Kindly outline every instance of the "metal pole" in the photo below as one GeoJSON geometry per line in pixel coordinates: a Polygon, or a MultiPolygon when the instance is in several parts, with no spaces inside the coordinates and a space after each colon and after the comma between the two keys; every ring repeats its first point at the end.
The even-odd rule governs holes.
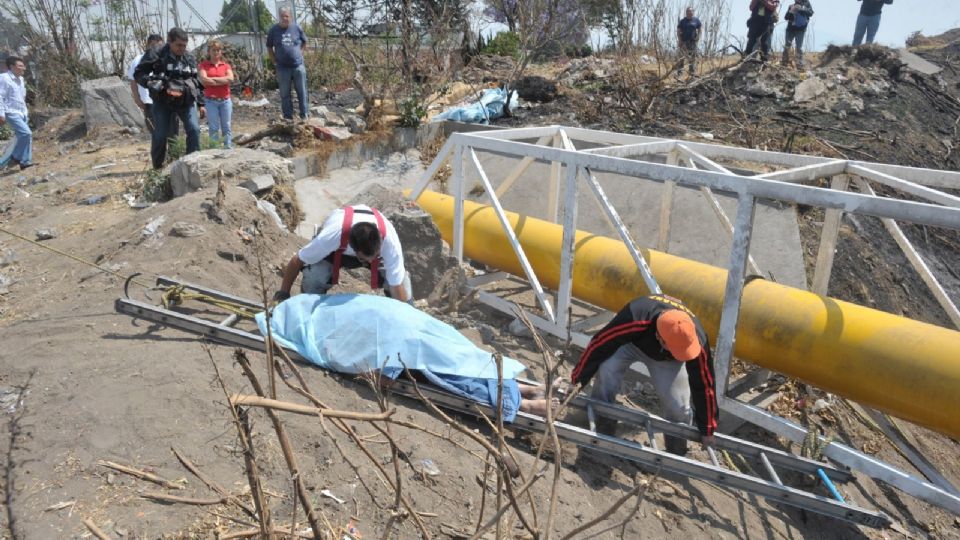
{"type": "Polygon", "coordinates": [[[458,144],[454,150],[453,177],[453,193],[455,201],[454,218],[454,254],[459,262],[463,263],[464,237],[464,202],[465,164],[463,158],[465,147],[458,144]]]}
{"type": "Polygon", "coordinates": [[[580,168],[568,164],[566,178],[563,232],[561,256],[560,279],[558,290],[557,311],[556,315],[558,326],[567,327],[569,320],[569,310],[571,302],[573,279],[573,262],[575,251],[575,240],[578,206],[578,191],[577,178],[580,168]]]}
{"type": "Polygon", "coordinates": [[[751,194],[741,193],[738,197],[738,206],[728,274],[717,341],[715,362],[716,390],[718,396],[725,396],[729,375],[729,369],[733,354],[736,330],[744,285],[755,210],[755,199],[751,194]]]}
{"type": "Polygon", "coordinates": [[[181,23],[178,6],[177,0],[171,0],[171,12],[174,18],[174,25],[178,28],[182,28],[181,23]]]}

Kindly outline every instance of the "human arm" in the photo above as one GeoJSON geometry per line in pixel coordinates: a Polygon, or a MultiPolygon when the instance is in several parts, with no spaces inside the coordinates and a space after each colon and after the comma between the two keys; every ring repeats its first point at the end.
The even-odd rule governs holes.
{"type": "Polygon", "coordinates": [[[266,46],[269,58],[274,65],[276,65],[276,57],[274,47],[275,43],[274,36],[274,28],[271,28],[267,34],[266,46]]]}
{"type": "Polygon", "coordinates": [[[0,126],[6,123],[5,115],[6,107],[6,97],[9,91],[9,83],[7,77],[0,75],[0,126]]]}
{"type": "Polygon", "coordinates": [[[281,299],[280,296],[290,297],[290,293],[292,286],[304,265],[299,256],[299,254],[294,254],[288,262],[285,268],[280,288],[274,296],[275,299],[281,299]]]}
{"type": "Polygon", "coordinates": [[[150,82],[160,74],[154,72],[155,65],[159,57],[158,53],[153,49],[146,51],[134,70],[134,74],[133,78],[138,85],[148,88],[150,82]]]}
{"type": "Polygon", "coordinates": [[[391,297],[397,300],[404,302],[408,302],[410,299],[407,294],[406,290],[402,283],[396,286],[392,285],[389,286],[391,297]]]}
{"type": "Polygon", "coordinates": [[[611,356],[622,346],[634,340],[638,334],[648,331],[653,331],[652,321],[636,321],[628,304],[616,314],[612,320],[593,336],[581,355],[571,375],[571,382],[576,385],[585,385],[593,376],[603,362],[611,356]]]}
{"type": "Polygon", "coordinates": [[[714,366],[708,343],[704,339],[700,341],[703,345],[701,353],[698,357],[685,363],[697,427],[705,444],[705,438],[712,437],[717,427],[719,412],[715,388],[714,366]]]}
{"type": "Polygon", "coordinates": [[[307,44],[307,38],[303,30],[303,29],[298,26],[298,31],[300,38],[300,47],[301,53],[305,51],[307,44]]]}
{"type": "Polygon", "coordinates": [[[814,15],[814,11],[812,7],[812,4],[808,2],[809,3],[803,4],[797,4],[797,11],[809,18],[814,15]]]}

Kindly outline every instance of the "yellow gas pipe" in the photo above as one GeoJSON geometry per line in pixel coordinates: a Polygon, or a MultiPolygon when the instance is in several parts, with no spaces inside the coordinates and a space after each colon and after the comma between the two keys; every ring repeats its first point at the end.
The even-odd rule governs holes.
{"type": "MultiPolygon", "coordinates": [[[[763,280],[752,280],[744,289],[735,349],[735,356],[956,438],[960,436],[960,333],[763,280]]],[[[577,231],[573,276],[573,296],[615,312],[633,298],[648,292],[626,247],[618,240],[577,231]]],[[[727,270],[651,250],[642,251],[664,293],[681,298],[698,316],[714,341],[719,327],[727,270]]],[[[466,201],[464,256],[519,276],[524,274],[492,207],[466,201]]],[[[508,218],[538,278],[544,285],[555,289],[559,283],[562,226],[508,212],[508,218]]],[[[452,243],[454,198],[426,190],[417,201],[432,216],[446,241],[452,243]]]]}

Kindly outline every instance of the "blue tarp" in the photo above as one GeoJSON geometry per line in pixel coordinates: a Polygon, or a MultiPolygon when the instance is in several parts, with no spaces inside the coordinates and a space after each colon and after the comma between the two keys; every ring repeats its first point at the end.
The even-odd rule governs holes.
{"type": "MultiPolygon", "coordinates": [[[[379,369],[385,376],[395,379],[402,374],[404,367],[421,372],[434,384],[462,396],[495,404],[497,383],[497,367],[491,353],[480,349],[454,328],[407,304],[386,297],[360,294],[314,295],[301,294],[284,301],[274,309],[271,319],[272,336],[279,344],[293,349],[316,365],[339,373],[357,374],[379,369]]],[[[526,368],[515,360],[503,357],[504,398],[504,420],[512,422],[520,403],[519,388],[514,380],[526,368]]],[[[261,312],[256,318],[261,334],[266,334],[265,316],[261,312]]]]}
{"type": "Polygon", "coordinates": [[[449,120],[470,123],[478,123],[487,124],[491,120],[502,117],[505,112],[505,106],[509,100],[509,109],[514,109],[517,105],[517,95],[515,91],[508,91],[498,88],[486,89],[478,102],[467,106],[451,108],[433,117],[433,121],[449,120]]]}

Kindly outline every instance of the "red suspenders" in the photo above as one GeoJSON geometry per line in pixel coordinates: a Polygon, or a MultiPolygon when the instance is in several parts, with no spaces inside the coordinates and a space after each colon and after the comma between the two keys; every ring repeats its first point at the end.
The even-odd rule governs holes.
{"type": "MultiPolygon", "coordinates": [[[[338,283],[339,273],[342,263],[342,255],[349,245],[349,236],[353,223],[355,209],[350,206],[343,207],[344,213],[339,248],[335,251],[334,256],[331,284],[334,285],[338,283]]],[[[371,208],[371,211],[375,218],[377,223],[377,227],[381,238],[381,245],[385,241],[387,231],[384,218],[378,210],[371,208]]],[[[379,277],[378,272],[380,257],[379,255],[370,262],[371,276],[371,288],[375,289],[379,288],[379,277]]]]}

